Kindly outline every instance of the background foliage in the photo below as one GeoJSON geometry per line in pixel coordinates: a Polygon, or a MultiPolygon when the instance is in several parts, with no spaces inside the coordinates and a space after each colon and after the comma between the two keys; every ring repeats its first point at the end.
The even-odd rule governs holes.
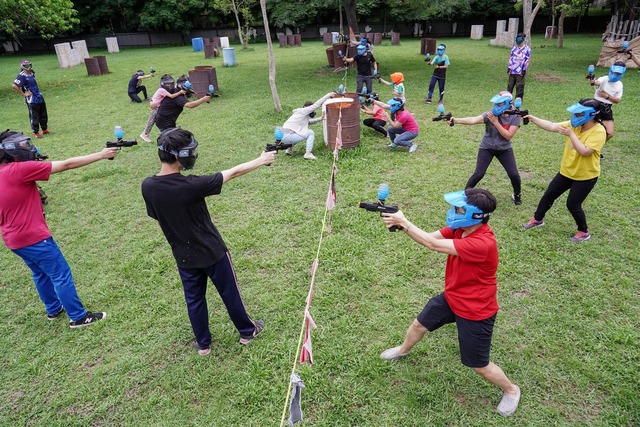
{"type": "MultiPolygon", "coordinates": [[[[442,290],[445,256],[422,249],[401,233],[388,233],[379,218],[356,207],[358,200],[374,201],[379,182],[390,183],[390,202],[399,204],[410,220],[430,231],[442,227],[447,207],[441,194],[462,188],[474,167],[482,126],[453,126],[431,121],[437,106],[421,103],[432,71],[420,54],[419,40],[403,40],[399,47],[385,43],[374,48],[383,76],[401,70],[405,76],[409,109],[422,127],[416,154],[388,150],[384,139],[368,129],[362,129],[360,147],[340,153],[333,231],[322,245],[312,313],[319,327],[313,334],[315,365],[298,369],[307,386],[303,392],[305,426],[498,426],[509,425],[634,426],[640,421],[638,250],[638,193],[640,148],[637,142],[639,74],[634,69],[626,72],[624,100],[615,107],[616,137],[605,146],[602,176],[585,205],[593,238],[581,245],[568,242],[576,227],[560,198],[541,229],[522,230],[559,165],[564,138],[529,125],[519,130],[513,142],[523,180],[523,206],[513,207],[508,177],[496,162],[480,185],[496,194],[499,206],[491,221],[500,245],[499,302],[492,357],[523,390],[522,405],[512,419],[502,419],[495,411],[501,392],[459,364],[455,327],[444,327],[418,345],[411,356],[396,364],[379,359],[380,351],[399,344],[408,325],[429,298],[442,290]]],[[[0,349],[0,425],[67,426],[271,426],[279,423],[303,314],[311,264],[316,253],[332,160],[317,126],[316,162],[302,160],[303,147],[297,146],[292,157],[279,155],[276,163],[228,183],[222,194],[207,200],[213,218],[231,249],[244,299],[252,316],[266,320],[265,335],[243,348],[214,290],[209,297],[213,345],[211,356],[202,358],[189,348],[192,338],[178,275],[167,242],[145,211],[139,188],[142,180],[159,169],[153,143],[122,150],[116,159],[54,176],[44,186],[51,198],[45,212],[53,234],[71,264],[80,296],[90,309],[108,311],[106,322],[84,329],[70,331],[65,320],[47,322],[27,267],[5,247],[0,248],[0,349]]],[[[178,123],[195,133],[202,146],[195,174],[211,173],[256,157],[291,110],[338,87],[343,76],[326,69],[325,45],[306,41],[298,48],[276,49],[277,79],[284,112],[275,114],[267,81],[266,45],[236,51],[238,67],[222,68],[220,57],[214,60],[222,97],[183,114],[178,123]]],[[[147,120],[148,106],[128,103],[127,80],[140,67],[179,75],[196,65],[212,64],[188,47],[125,50],[108,56],[110,75],[88,78],[84,67],[60,70],[54,55],[30,56],[49,107],[51,135],[36,143],[55,160],[100,150],[117,124],[124,127],[127,138],[138,136],[147,120]]],[[[588,64],[596,61],[601,45],[599,34],[588,37],[569,36],[561,53],[536,36],[523,106],[537,115],[555,121],[568,119],[567,106],[594,93],[584,77],[588,64]]],[[[479,114],[489,108],[491,96],[506,87],[508,49],[488,46],[487,40],[444,39],[452,64],[447,75],[446,110],[459,117],[479,114]]],[[[21,58],[0,57],[0,120],[3,127],[28,131],[27,111],[21,99],[9,89],[21,58]]],[[[375,84],[383,99],[391,94],[388,87],[375,84]]],[[[356,86],[352,70],[345,81],[349,90],[356,86]]],[[[145,80],[152,91],[158,80],[145,80]]]]}

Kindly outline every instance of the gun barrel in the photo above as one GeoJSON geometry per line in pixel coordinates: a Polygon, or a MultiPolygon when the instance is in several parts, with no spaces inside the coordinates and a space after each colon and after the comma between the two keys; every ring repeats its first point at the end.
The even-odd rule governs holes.
{"type": "Polygon", "coordinates": [[[292,143],[286,143],[278,142],[280,143],[267,144],[265,150],[266,151],[268,152],[272,151],[276,151],[285,150],[292,147],[292,143]]]}
{"type": "Polygon", "coordinates": [[[106,146],[107,148],[111,148],[115,147],[119,148],[124,147],[130,147],[136,145],[137,145],[137,140],[122,140],[120,139],[116,141],[107,141],[106,146]]]}
{"type": "Polygon", "coordinates": [[[372,203],[360,201],[358,204],[359,207],[371,212],[388,213],[394,213],[398,212],[398,206],[391,206],[383,205],[379,203],[372,203]]]}

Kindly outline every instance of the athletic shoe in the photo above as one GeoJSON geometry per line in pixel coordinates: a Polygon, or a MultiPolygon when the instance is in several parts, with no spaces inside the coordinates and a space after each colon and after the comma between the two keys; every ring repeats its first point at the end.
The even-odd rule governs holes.
{"type": "Polygon", "coordinates": [[[390,148],[395,148],[398,146],[394,143],[392,143],[387,146],[390,148]]]}
{"type": "Polygon", "coordinates": [[[197,350],[199,355],[202,356],[206,356],[211,353],[211,349],[210,347],[202,348],[196,343],[198,342],[194,342],[192,346],[192,349],[197,350]]]}
{"type": "Polygon", "coordinates": [[[512,194],[512,198],[514,205],[519,206],[522,204],[521,195],[519,194],[512,194]]]}
{"type": "Polygon", "coordinates": [[[527,223],[522,226],[526,229],[529,229],[542,226],[545,224],[543,220],[537,221],[533,216],[527,223]]]}
{"type": "Polygon", "coordinates": [[[590,233],[581,231],[578,230],[575,235],[571,238],[571,241],[575,243],[582,242],[588,240],[590,237],[590,233]]]}
{"type": "Polygon", "coordinates": [[[148,143],[151,143],[152,141],[148,134],[144,133],[143,132],[140,136],[141,139],[148,143]]]}
{"type": "Polygon", "coordinates": [[[311,153],[305,153],[303,157],[305,158],[303,159],[312,160],[316,160],[316,156],[315,156],[311,153]]]}
{"type": "Polygon", "coordinates": [[[425,98],[424,101],[426,104],[430,104],[432,103],[432,99],[430,98],[425,98]]]}
{"type": "Polygon", "coordinates": [[[70,321],[70,328],[78,328],[90,325],[106,318],[107,314],[106,312],[87,312],[87,315],[83,318],[76,321],[70,321]]]}
{"type": "Polygon", "coordinates": [[[292,147],[290,147],[285,150],[285,154],[291,156],[292,154],[292,147]]]}
{"type": "Polygon", "coordinates": [[[42,134],[49,134],[53,133],[51,132],[47,129],[48,130],[44,130],[43,129],[42,134]]]}
{"type": "Polygon", "coordinates": [[[418,148],[417,144],[413,143],[410,147],[409,149],[409,153],[414,153],[417,149],[418,148]]]}
{"type": "Polygon", "coordinates": [[[39,132],[35,132],[34,135],[35,138],[38,139],[42,138],[41,134],[39,132]]]}
{"type": "Polygon", "coordinates": [[[401,354],[400,351],[401,346],[396,346],[398,347],[391,348],[386,350],[379,355],[382,359],[391,361],[393,360],[397,360],[408,355],[410,353],[401,354]]]}
{"type": "Polygon", "coordinates": [[[56,313],[54,314],[48,314],[47,312],[47,319],[51,321],[55,320],[65,311],[63,307],[56,313]]]}
{"type": "Polygon", "coordinates": [[[263,320],[259,320],[255,322],[255,327],[254,332],[250,335],[243,336],[239,339],[239,343],[242,345],[246,345],[247,344],[262,332],[264,328],[264,324],[265,324],[263,320]]]}
{"type": "Polygon", "coordinates": [[[518,386],[514,386],[517,388],[517,396],[515,397],[510,396],[504,393],[501,401],[497,407],[498,413],[503,416],[509,416],[513,414],[517,410],[521,396],[521,392],[518,386]]]}

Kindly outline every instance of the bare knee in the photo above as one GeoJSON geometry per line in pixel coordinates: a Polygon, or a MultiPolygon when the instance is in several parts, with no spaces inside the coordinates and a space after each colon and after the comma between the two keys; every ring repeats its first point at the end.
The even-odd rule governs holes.
{"type": "Polygon", "coordinates": [[[416,331],[417,332],[424,333],[428,331],[426,327],[425,327],[416,319],[414,319],[410,327],[412,329],[416,331]]]}

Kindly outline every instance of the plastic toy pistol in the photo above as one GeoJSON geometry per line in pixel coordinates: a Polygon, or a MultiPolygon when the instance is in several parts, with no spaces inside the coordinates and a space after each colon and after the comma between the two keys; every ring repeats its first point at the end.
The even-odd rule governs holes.
{"type": "Polygon", "coordinates": [[[427,53],[425,57],[425,61],[429,61],[431,60],[431,56],[430,53],[427,53]]]}
{"type": "Polygon", "coordinates": [[[291,143],[281,143],[284,136],[284,132],[281,128],[277,128],[274,133],[275,143],[271,144],[267,144],[265,151],[269,152],[270,151],[276,151],[285,150],[293,146],[291,143]]]}
{"type": "Polygon", "coordinates": [[[529,119],[524,117],[525,116],[529,114],[528,110],[519,110],[522,105],[522,99],[518,96],[514,101],[513,106],[514,104],[515,110],[507,110],[503,113],[509,115],[517,115],[521,117],[523,117],[523,124],[527,125],[529,123],[529,119]]]}
{"type": "MultiPolygon", "coordinates": [[[[115,141],[106,141],[106,147],[109,148],[115,147],[119,148],[125,147],[129,147],[137,145],[137,140],[124,140],[124,132],[122,126],[115,126],[114,133],[117,140],[115,141]]],[[[113,161],[113,158],[108,159],[113,161]]]]}
{"type": "MultiPolygon", "coordinates": [[[[218,97],[220,96],[215,89],[213,85],[209,85],[208,90],[208,91],[206,94],[206,96],[213,97],[218,97]]],[[[208,103],[210,103],[210,101],[205,101],[208,103]]]]}
{"type": "Polygon", "coordinates": [[[344,95],[346,91],[345,88],[346,87],[342,84],[340,84],[336,93],[340,95],[344,95]]]}
{"type": "MultiPolygon", "coordinates": [[[[389,194],[389,188],[388,184],[383,183],[378,186],[378,199],[379,199],[377,203],[359,202],[358,206],[361,208],[371,212],[378,212],[382,215],[384,213],[394,213],[398,212],[398,205],[390,206],[386,206],[385,201],[389,194]]],[[[394,225],[394,226],[388,228],[389,232],[394,232],[399,229],[402,230],[402,227],[394,225]]]]}
{"type": "Polygon", "coordinates": [[[442,103],[437,106],[437,110],[440,114],[437,116],[432,118],[432,121],[439,121],[444,120],[448,122],[451,127],[455,125],[453,121],[449,122],[452,118],[452,113],[450,112],[446,114],[444,112],[444,107],[442,103]]]}
{"type": "Polygon", "coordinates": [[[630,49],[628,49],[629,43],[628,41],[624,41],[623,44],[623,46],[621,50],[617,51],[617,53],[621,54],[625,54],[630,53],[633,51],[630,49]]]}
{"type": "MultiPolygon", "coordinates": [[[[585,75],[585,79],[592,80],[596,79],[595,78],[595,73],[594,75],[595,68],[596,67],[592,64],[588,66],[588,73],[589,74],[585,75]]],[[[591,85],[593,86],[596,84],[592,82],[591,85]]]]}
{"type": "Polygon", "coordinates": [[[155,71],[154,67],[152,65],[150,68],[150,74],[154,75],[155,71]]]}

